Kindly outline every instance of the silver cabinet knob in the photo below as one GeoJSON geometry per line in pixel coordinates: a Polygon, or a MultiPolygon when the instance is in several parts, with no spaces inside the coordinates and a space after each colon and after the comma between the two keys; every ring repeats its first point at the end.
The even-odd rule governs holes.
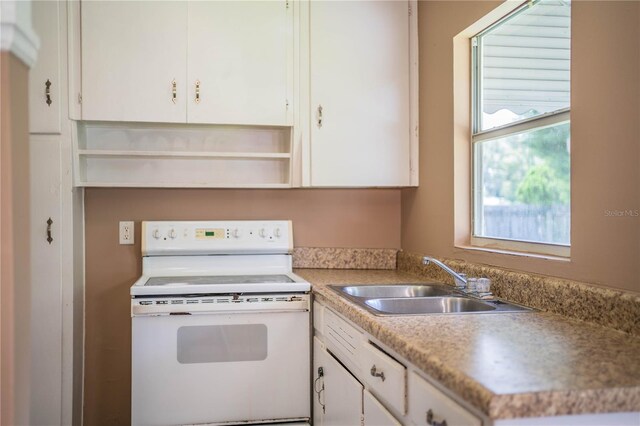
{"type": "Polygon", "coordinates": [[[426,414],[426,421],[427,425],[432,426],[447,426],[447,423],[446,419],[441,420],[443,421],[438,422],[438,421],[434,419],[434,413],[432,409],[429,409],[426,414]]]}
{"type": "Polygon", "coordinates": [[[383,371],[380,371],[378,372],[377,368],[374,364],[371,368],[370,372],[371,376],[375,377],[379,377],[384,383],[385,380],[385,376],[383,371]]]}

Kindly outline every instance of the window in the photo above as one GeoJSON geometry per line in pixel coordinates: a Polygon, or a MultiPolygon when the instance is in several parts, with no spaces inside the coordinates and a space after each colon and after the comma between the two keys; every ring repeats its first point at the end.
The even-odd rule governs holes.
{"type": "Polygon", "coordinates": [[[472,244],[555,254],[567,255],[570,242],[570,132],[569,119],[570,97],[570,2],[561,0],[540,0],[526,3],[507,16],[472,38],[472,82],[473,224],[472,244]]]}

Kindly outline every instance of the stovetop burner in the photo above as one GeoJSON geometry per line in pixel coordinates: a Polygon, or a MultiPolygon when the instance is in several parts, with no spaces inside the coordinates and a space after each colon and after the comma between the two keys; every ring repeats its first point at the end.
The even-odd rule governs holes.
{"type": "Polygon", "coordinates": [[[152,277],[148,279],[144,286],[173,286],[196,285],[236,284],[281,283],[290,283],[294,282],[289,276],[280,274],[281,275],[231,275],[209,276],[187,276],[165,277],[152,277]]]}

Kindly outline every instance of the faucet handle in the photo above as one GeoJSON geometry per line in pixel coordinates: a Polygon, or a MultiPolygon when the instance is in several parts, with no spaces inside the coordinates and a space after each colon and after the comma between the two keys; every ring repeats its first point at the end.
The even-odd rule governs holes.
{"type": "Polygon", "coordinates": [[[491,280],[487,278],[479,278],[477,281],[477,291],[481,293],[489,293],[491,290],[491,280]]]}
{"type": "MultiPolygon", "coordinates": [[[[459,279],[454,277],[455,286],[459,289],[465,289],[466,287],[466,283],[463,281],[459,279]]],[[[467,275],[463,273],[459,273],[458,276],[459,274],[462,278],[467,279],[467,275]]]]}

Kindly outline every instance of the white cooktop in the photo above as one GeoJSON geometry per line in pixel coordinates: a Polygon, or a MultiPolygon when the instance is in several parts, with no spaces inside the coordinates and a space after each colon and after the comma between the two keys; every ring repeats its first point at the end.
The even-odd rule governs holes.
{"type": "Polygon", "coordinates": [[[309,283],[292,273],[292,259],[290,253],[293,248],[291,221],[200,221],[196,222],[142,222],[142,234],[143,274],[131,288],[131,296],[139,297],[182,295],[299,292],[307,292],[311,289],[309,283]]]}

